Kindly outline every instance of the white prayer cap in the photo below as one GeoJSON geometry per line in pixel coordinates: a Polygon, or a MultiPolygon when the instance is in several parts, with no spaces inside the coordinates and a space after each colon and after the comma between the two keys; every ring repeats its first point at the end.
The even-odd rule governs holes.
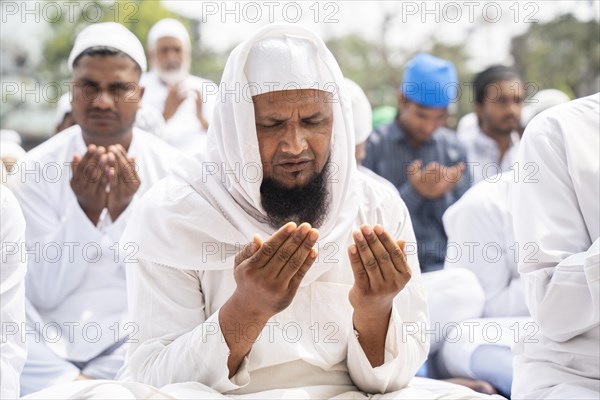
{"type": "Polygon", "coordinates": [[[296,37],[289,35],[281,35],[283,36],[266,38],[255,43],[251,48],[247,58],[244,70],[249,86],[250,94],[254,96],[274,91],[301,89],[316,89],[334,92],[336,87],[335,82],[327,82],[326,76],[331,76],[320,69],[316,57],[318,50],[314,42],[306,38],[296,37]]]}
{"type": "Polygon", "coordinates": [[[355,144],[358,145],[364,143],[368,138],[372,130],[372,109],[369,101],[366,95],[360,86],[350,79],[346,78],[345,81],[347,91],[351,101],[353,120],[354,124],[355,144]]]}
{"type": "Polygon", "coordinates": [[[529,122],[538,114],[547,109],[566,102],[570,101],[569,97],[562,91],[555,89],[546,89],[538,92],[525,102],[526,106],[523,108],[521,116],[521,126],[526,127],[529,122]]]}
{"type": "Polygon", "coordinates": [[[60,125],[64,120],[66,115],[70,113],[72,110],[70,98],[70,93],[66,93],[62,95],[57,104],[57,107],[55,115],[55,125],[60,125]]]}
{"type": "Polygon", "coordinates": [[[147,43],[148,48],[152,49],[155,47],[158,40],[165,37],[172,37],[181,41],[184,47],[189,48],[191,47],[191,43],[188,31],[181,22],[175,19],[167,18],[159,21],[151,28],[148,34],[147,43]]]}
{"type": "Polygon", "coordinates": [[[130,31],[122,25],[114,22],[104,22],[90,25],[81,31],[77,37],[68,59],[69,70],[72,71],[73,67],[73,63],[78,56],[86,50],[90,48],[99,46],[113,48],[126,54],[134,60],[140,67],[143,73],[147,70],[147,62],[143,46],[137,37],[130,31]]]}

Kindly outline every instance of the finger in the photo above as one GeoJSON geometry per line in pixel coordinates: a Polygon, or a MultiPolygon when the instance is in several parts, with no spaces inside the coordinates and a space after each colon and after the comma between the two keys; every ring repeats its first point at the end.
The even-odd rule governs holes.
{"type": "Polygon", "coordinates": [[[402,241],[402,247],[393,239],[389,233],[385,231],[381,225],[377,225],[374,227],[374,231],[377,235],[380,241],[387,251],[390,256],[392,262],[395,270],[401,273],[405,273],[407,270],[407,264],[406,259],[403,248],[404,244],[404,241],[402,241]]]}
{"type": "Polygon", "coordinates": [[[313,265],[317,258],[317,252],[315,249],[311,249],[303,264],[293,276],[290,280],[288,287],[292,292],[294,296],[303,279],[306,274],[313,265]]]}
{"type": "Polygon", "coordinates": [[[404,265],[405,269],[403,272],[404,273],[411,274],[411,269],[409,264],[408,263],[405,250],[405,242],[402,240],[398,240],[396,243],[399,245],[402,251],[404,262],[403,267],[404,265]]]}
{"type": "Polygon", "coordinates": [[[76,152],[73,156],[71,164],[71,174],[72,172],[71,178],[74,179],[79,176],[76,173],[81,161],[81,156],[77,153],[76,152]]]}
{"type": "MultiPolygon", "coordinates": [[[[290,260],[296,251],[302,244],[305,238],[308,234],[311,228],[310,224],[304,223],[297,227],[278,249],[267,265],[275,274],[276,277],[290,260]]],[[[297,270],[303,262],[303,259],[296,267],[297,270]]]]}
{"type": "Polygon", "coordinates": [[[368,274],[363,264],[358,251],[356,244],[351,244],[348,248],[348,253],[355,281],[361,288],[369,288],[369,279],[368,274]]]}
{"type": "Polygon", "coordinates": [[[258,235],[255,235],[250,243],[246,244],[241,251],[236,254],[234,261],[234,268],[237,268],[237,266],[250,257],[259,249],[262,241],[258,235]]]}
{"type": "Polygon", "coordinates": [[[272,258],[280,247],[297,227],[294,222],[289,222],[282,227],[260,246],[260,249],[248,260],[259,268],[264,267],[272,258]]]}
{"type": "Polygon", "coordinates": [[[118,172],[119,174],[119,178],[122,179],[122,182],[130,184],[134,184],[139,182],[139,178],[136,171],[135,164],[135,160],[133,157],[129,157],[126,150],[119,144],[115,146],[117,151],[116,156],[118,160],[120,168],[118,172]]]}
{"type": "Polygon", "coordinates": [[[92,144],[87,147],[87,150],[85,154],[84,154],[82,158],[81,156],[78,164],[77,173],[78,175],[83,176],[85,167],[89,161],[94,155],[96,150],[96,146],[92,144]]]}
{"type": "Polygon", "coordinates": [[[278,278],[289,280],[295,275],[304,264],[319,237],[319,233],[317,229],[312,229],[308,223],[303,224],[297,229],[280,249],[280,250],[290,246],[290,250],[295,247],[295,250],[291,256],[281,269],[278,275],[278,278]],[[297,246],[296,237],[298,233],[298,238],[302,238],[300,243],[297,246]],[[308,227],[308,231],[304,229],[308,227]]]}
{"type": "Polygon", "coordinates": [[[393,280],[394,276],[397,271],[393,262],[391,256],[385,246],[380,241],[378,236],[371,227],[367,225],[361,226],[361,231],[363,234],[376,261],[384,280],[393,280]]]}
{"type": "Polygon", "coordinates": [[[360,229],[353,232],[353,238],[358,250],[359,255],[366,271],[369,277],[370,286],[371,285],[383,282],[383,277],[376,259],[360,229]]]}

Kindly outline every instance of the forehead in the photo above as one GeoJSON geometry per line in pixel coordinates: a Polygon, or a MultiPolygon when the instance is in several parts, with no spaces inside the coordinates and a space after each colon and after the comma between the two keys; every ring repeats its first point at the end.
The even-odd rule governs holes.
{"type": "Polygon", "coordinates": [[[183,43],[178,39],[174,37],[161,37],[163,38],[159,38],[156,42],[156,48],[160,50],[160,49],[175,48],[181,48],[183,47],[183,43]]]}
{"type": "Polygon", "coordinates": [[[414,112],[420,115],[426,115],[431,118],[438,118],[444,116],[447,112],[447,108],[426,107],[411,101],[408,102],[414,112]]]}
{"type": "Polygon", "coordinates": [[[312,89],[300,89],[296,90],[289,90],[269,92],[252,97],[254,105],[255,113],[259,116],[264,116],[281,113],[290,112],[296,109],[304,110],[312,112],[331,113],[333,100],[333,95],[328,92],[312,89]]]}
{"type": "Polygon", "coordinates": [[[128,82],[139,82],[140,74],[137,64],[130,57],[121,55],[95,56],[86,56],[81,58],[73,69],[73,79],[90,79],[96,81],[118,80],[128,82]]]}
{"type": "Polygon", "coordinates": [[[486,100],[495,99],[496,97],[503,96],[516,95],[521,96],[524,92],[524,86],[522,81],[518,80],[514,80],[503,80],[494,82],[487,86],[486,91],[486,100]]]}

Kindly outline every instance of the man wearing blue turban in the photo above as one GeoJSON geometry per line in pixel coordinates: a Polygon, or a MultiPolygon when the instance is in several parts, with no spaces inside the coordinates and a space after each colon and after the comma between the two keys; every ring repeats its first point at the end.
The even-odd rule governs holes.
{"type": "Polygon", "coordinates": [[[411,59],[406,65],[398,99],[399,112],[393,122],[379,127],[371,135],[367,148],[367,155],[363,165],[390,181],[397,187],[409,210],[414,226],[418,247],[418,256],[422,272],[434,271],[443,267],[447,244],[447,239],[442,222],[442,216],[445,210],[462,196],[469,186],[470,180],[465,166],[466,152],[452,131],[445,127],[449,104],[456,99],[458,91],[458,80],[453,63],[421,52],[411,59]]]}

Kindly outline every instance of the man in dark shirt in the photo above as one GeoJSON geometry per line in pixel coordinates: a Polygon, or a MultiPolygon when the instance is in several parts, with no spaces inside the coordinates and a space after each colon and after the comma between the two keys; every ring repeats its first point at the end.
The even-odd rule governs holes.
{"type": "MultiPolygon", "coordinates": [[[[414,226],[418,247],[418,256],[422,272],[428,272],[443,268],[446,253],[447,239],[442,222],[442,216],[446,209],[461,197],[471,184],[466,166],[466,150],[458,141],[454,132],[444,127],[448,114],[448,105],[457,96],[458,82],[454,66],[451,62],[423,53],[410,60],[406,66],[398,98],[399,112],[392,123],[378,127],[370,137],[367,147],[367,155],[363,165],[393,183],[398,189],[407,206],[414,226]]],[[[417,250],[413,245],[412,252],[417,250]]]]}

